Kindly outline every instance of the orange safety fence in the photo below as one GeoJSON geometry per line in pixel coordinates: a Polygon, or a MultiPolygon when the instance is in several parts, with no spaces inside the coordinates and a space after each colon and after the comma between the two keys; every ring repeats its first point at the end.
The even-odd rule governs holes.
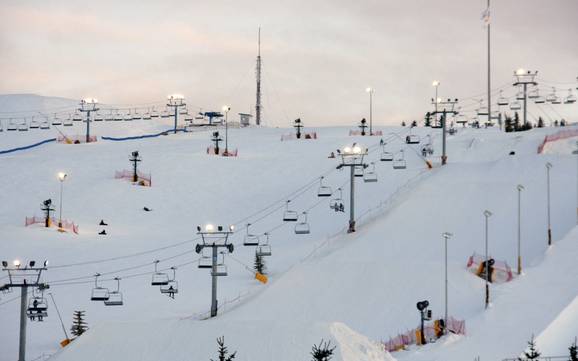
{"type": "Polygon", "coordinates": [[[544,140],[543,141],[539,146],[537,151],[538,155],[542,153],[547,143],[578,136],[578,129],[568,129],[566,130],[562,130],[550,135],[545,136],[544,140]]]}
{"type": "MultiPolygon", "coordinates": [[[[370,135],[369,132],[364,132],[367,134],[365,135],[376,136],[382,136],[383,134],[384,133],[380,130],[376,131],[372,131],[370,135]]],[[[360,136],[363,134],[361,134],[362,132],[358,130],[350,130],[349,132],[349,136],[360,136]]]]}
{"type": "MultiPolygon", "coordinates": [[[[494,269],[490,275],[490,281],[496,283],[503,283],[511,281],[513,278],[513,273],[509,265],[504,261],[494,260],[492,267],[494,269]]],[[[485,257],[481,255],[475,253],[468,258],[467,269],[478,276],[482,276],[486,273],[484,271],[485,257]]]]}
{"type": "Polygon", "coordinates": [[[238,151],[236,148],[234,151],[230,150],[229,149],[226,153],[224,148],[219,148],[219,152],[217,154],[216,148],[213,146],[209,146],[206,151],[207,154],[212,155],[219,155],[227,157],[235,157],[238,155],[238,151]]]}
{"type": "MultiPolygon", "coordinates": [[[[77,144],[86,143],[86,136],[78,135],[74,135],[76,136],[59,136],[57,137],[57,141],[58,143],[71,144],[77,144]]],[[[97,136],[89,136],[89,141],[90,143],[98,141],[97,140],[97,136]]]]}
{"type": "MultiPolygon", "coordinates": [[[[76,234],[80,233],[79,232],[79,227],[71,221],[66,220],[62,220],[62,229],[70,231],[76,234]]],[[[31,217],[25,217],[25,227],[33,224],[45,224],[46,217],[38,217],[35,216],[31,217]]],[[[51,226],[58,227],[58,221],[53,216],[49,220],[49,225],[51,226]]]]}
{"type": "MultiPolygon", "coordinates": [[[[414,344],[420,344],[421,339],[420,335],[421,329],[418,327],[403,333],[401,333],[396,336],[391,338],[387,341],[382,342],[385,350],[389,352],[397,351],[405,349],[408,346],[414,344]]],[[[431,324],[424,326],[424,334],[426,341],[430,342],[435,340],[440,337],[443,331],[441,328],[439,321],[436,320],[431,324]]],[[[465,320],[458,320],[450,316],[447,321],[448,325],[447,326],[449,332],[456,334],[466,335],[465,320]]]]}
{"type": "MultiPolygon", "coordinates": [[[[311,132],[313,133],[302,133],[300,139],[317,139],[317,135],[316,132],[311,132]]],[[[291,140],[295,140],[298,139],[294,133],[290,133],[292,134],[285,134],[281,136],[281,141],[291,140]]]]}
{"type": "MultiPolygon", "coordinates": [[[[150,173],[149,174],[145,174],[138,171],[137,172],[137,180],[136,184],[143,186],[148,186],[148,187],[152,186],[152,177],[150,173]]],[[[133,171],[128,170],[124,169],[126,170],[119,171],[115,171],[115,179],[124,179],[128,180],[132,182],[134,181],[133,176],[134,176],[133,171]]]]}

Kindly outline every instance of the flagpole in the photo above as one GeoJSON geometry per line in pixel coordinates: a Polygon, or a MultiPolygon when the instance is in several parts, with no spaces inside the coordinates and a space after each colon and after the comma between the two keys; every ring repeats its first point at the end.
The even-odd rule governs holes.
{"type": "Polygon", "coordinates": [[[487,20],[487,94],[488,114],[488,118],[487,125],[491,124],[491,115],[492,113],[491,108],[491,63],[490,58],[491,60],[490,33],[490,23],[491,25],[490,16],[490,0],[487,0],[486,18],[487,20]]]}

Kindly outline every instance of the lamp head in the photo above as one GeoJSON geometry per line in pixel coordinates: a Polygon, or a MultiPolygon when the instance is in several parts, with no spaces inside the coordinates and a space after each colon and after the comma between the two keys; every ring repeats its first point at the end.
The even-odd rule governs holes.
{"type": "Polygon", "coordinates": [[[432,83],[432,86],[436,87],[440,85],[440,82],[436,80],[435,79],[432,83]]]}
{"type": "Polygon", "coordinates": [[[59,180],[62,182],[63,181],[67,178],[67,174],[64,172],[59,172],[57,175],[59,180]]]}

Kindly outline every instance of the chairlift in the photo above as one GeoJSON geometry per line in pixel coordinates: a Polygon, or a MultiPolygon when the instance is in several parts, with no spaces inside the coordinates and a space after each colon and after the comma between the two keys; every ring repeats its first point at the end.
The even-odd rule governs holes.
{"type": "Polygon", "coordinates": [[[399,153],[399,156],[393,162],[393,169],[406,169],[407,165],[406,166],[406,161],[404,157],[404,151],[402,148],[399,153]]]}
{"type": "Polygon", "coordinates": [[[510,109],[513,110],[519,110],[521,109],[521,105],[520,101],[516,100],[511,103],[510,104],[510,109]]]}
{"type": "Polygon", "coordinates": [[[342,190],[343,189],[339,188],[336,190],[339,192],[339,196],[338,196],[330,201],[329,207],[337,212],[343,212],[344,210],[344,203],[342,197],[342,190]]]}
{"type": "Polygon", "coordinates": [[[68,118],[64,120],[63,125],[63,126],[68,127],[73,126],[73,121],[71,117],[69,116],[68,118]]]}
{"type": "Polygon", "coordinates": [[[184,121],[190,123],[194,122],[193,121],[193,116],[188,114],[188,112],[185,116],[184,121]]]}
{"type": "Polygon", "coordinates": [[[535,98],[534,103],[537,104],[543,104],[547,101],[546,100],[543,96],[537,96],[539,97],[535,98]]]}
{"type": "Polygon", "coordinates": [[[418,135],[414,135],[410,134],[406,136],[406,144],[418,144],[420,143],[420,139],[418,135]]]}
{"type": "Polygon", "coordinates": [[[575,95],[572,93],[572,89],[569,89],[569,93],[567,97],[565,98],[564,103],[566,104],[570,104],[575,103],[577,99],[575,95]]]}
{"type": "Polygon", "coordinates": [[[332,191],[331,187],[324,185],[323,182],[324,176],[320,177],[320,185],[318,189],[317,196],[320,197],[329,197],[332,195],[332,191]]]}
{"type": "Polygon", "coordinates": [[[153,108],[155,107],[153,107],[150,113],[151,118],[157,118],[159,117],[159,113],[153,108]]]}
{"type": "Polygon", "coordinates": [[[104,119],[104,118],[101,113],[96,113],[94,117],[94,121],[99,122],[103,121],[104,119]]]}
{"type": "Polygon", "coordinates": [[[132,120],[138,120],[142,119],[141,115],[140,115],[136,109],[135,108],[135,112],[132,115],[132,120]]]}
{"type": "Polygon", "coordinates": [[[117,110],[113,119],[115,121],[122,121],[123,119],[123,117],[119,111],[117,110]]]}
{"type": "Polygon", "coordinates": [[[245,234],[243,245],[246,246],[258,246],[260,242],[259,237],[259,236],[249,233],[249,228],[251,224],[249,222],[246,226],[246,236],[245,234]]]}
{"type": "Polygon", "coordinates": [[[269,242],[269,233],[265,233],[264,236],[265,234],[266,239],[264,243],[260,244],[259,245],[256,250],[256,255],[260,257],[266,256],[270,256],[272,255],[271,246],[269,242]]]}
{"type": "Polygon", "coordinates": [[[363,166],[354,166],[354,177],[363,177],[364,175],[364,171],[363,166]]]}
{"type": "Polygon", "coordinates": [[[548,94],[546,98],[546,101],[552,103],[554,103],[557,99],[558,98],[556,94],[556,90],[553,86],[552,91],[552,93],[548,94]]]}
{"type": "Polygon", "coordinates": [[[393,161],[393,153],[383,150],[381,154],[380,161],[393,161]]]}
{"type": "Polygon", "coordinates": [[[121,292],[120,291],[120,278],[116,277],[113,279],[117,281],[117,286],[116,290],[109,292],[109,299],[103,301],[106,306],[122,306],[123,304],[123,296],[121,292]]]}
{"type": "Polygon", "coordinates": [[[129,109],[128,113],[127,113],[123,116],[123,120],[126,121],[131,121],[133,120],[132,115],[130,110],[129,109]]]}
{"type": "Polygon", "coordinates": [[[43,291],[40,291],[40,295],[33,295],[29,300],[27,309],[26,313],[28,318],[32,321],[37,321],[42,322],[47,315],[48,304],[46,299],[43,295],[43,291]]]}
{"type": "Polygon", "coordinates": [[[40,123],[36,120],[33,118],[35,117],[33,117],[30,122],[30,129],[38,129],[40,127],[40,123]]]}
{"type": "Polygon", "coordinates": [[[56,116],[58,115],[56,114],[54,114],[54,117],[52,121],[52,125],[62,125],[62,120],[56,116]]]}
{"type": "Polygon", "coordinates": [[[531,99],[535,99],[539,97],[539,89],[537,88],[535,88],[531,90],[530,91],[528,94],[528,98],[531,99]]]}
{"type": "Polygon", "coordinates": [[[370,162],[372,169],[368,171],[364,170],[364,175],[363,179],[365,183],[368,183],[377,182],[378,178],[377,179],[377,174],[375,170],[375,164],[374,162],[370,162]]]}
{"type": "Polygon", "coordinates": [[[188,113],[188,109],[185,107],[184,107],[180,109],[179,112],[180,115],[187,115],[188,113]]]}
{"type": "Polygon", "coordinates": [[[50,129],[50,125],[48,121],[47,120],[43,121],[40,125],[40,129],[42,130],[45,130],[50,129]]]}
{"type": "Polygon", "coordinates": [[[109,299],[110,295],[108,288],[104,287],[98,285],[98,277],[101,275],[98,273],[96,274],[95,275],[95,286],[92,290],[91,297],[91,301],[105,301],[109,299]]]}
{"type": "Polygon", "coordinates": [[[478,116],[484,116],[489,114],[488,109],[488,107],[483,104],[483,100],[480,100],[479,103],[480,103],[479,108],[477,108],[476,112],[478,116]]]}
{"type": "Polygon", "coordinates": [[[516,93],[516,100],[525,100],[524,92],[521,90],[516,93]]]}
{"type": "Polygon", "coordinates": [[[295,225],[294,229],[294,233],[297,234],[309,234],[310,232],[310,227],[308,222],[307,221],[307,212],[303,212],[302,215],[302,220],[295,225]]]}
{"type": "Polygon", "coordinates": [[[206,249],[204,248],[201,253],[201,257],[199,258],[198,267],[199,268],[203,269],[212,268],[212,256],[205,251],[206,249]]]}
{"type": "Polygon", "coordinates": [[[7,127],[7,131],[17,131],[18,127],[13,121],[11,118],[8,122],[7,127]]]}
{"type": "Polygon", "coordinates": [[[169,281],[167,285],[160,286],[160,290],[161,294],[165,294],[174,300],[175,294],[179,293],[178,292],[178,283],[176,280],[176,267],[170,267],[173,272],[173,276],[169,281]]]}
{"type": "Polygon", "coordinates": [[[151,115],[150,112],[145,112],[142,117],[143,120],[149,120],[151,119],[151,115]]]}
{"type": "Polygon", "coordinates": [[[161,112],[161,118],[168,118],[172,115],[167,111],[169,110],[165,110],[161,112]]]}
{"type": "Polygon", "coordinates": [[[29,129],[28,125],[25,119],[21,122],[23,123],[20,123],[18,127],[18,131],[28,131],[29,129]]]}
{"type": "Polygon", "coordinates": [[[500,95],[497,102],[498,106],[505,106],[509,104],[508,100],[507,98],[503,96],[503,90],[500,90],[500,95]]]}
{"type": "Polygon", "coordinates": [[[283,216],[283,221],[288,222],[295,222],[298,220],[298,216],[297,212],[289,209],[289,206],[290,200],[287,200],[285,210],[283,216]]]}
{"type": "Polygon", "coordinates": [[[155,270],[152,276],[151,285],[152,286],[159,286],[168,284],[169,278],[167,274],[163,272],[158,271],[158,266],[159,260],[155,260],[154,262],[154,266],[155,270]]]}
{"type": "Polygon", "coordinates": [[[82,121],[82,118],[78,112],[75,112],[73,116],[72,120],[76,122],[81,121],[82,121]]]}

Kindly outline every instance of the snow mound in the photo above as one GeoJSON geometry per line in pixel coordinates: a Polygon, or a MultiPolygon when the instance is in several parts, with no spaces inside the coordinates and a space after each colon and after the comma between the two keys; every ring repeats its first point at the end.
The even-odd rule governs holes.
{"type": "Polygon", "coordinates": [[[339,346],[339,351],[342,361],[394,361],[394,359],[389,352],[385,351],[381,345],[368,339],[352,330],[344,324],[339,322],[334,322],[330,327],[331,332],[337,341],[339,346]]]}

